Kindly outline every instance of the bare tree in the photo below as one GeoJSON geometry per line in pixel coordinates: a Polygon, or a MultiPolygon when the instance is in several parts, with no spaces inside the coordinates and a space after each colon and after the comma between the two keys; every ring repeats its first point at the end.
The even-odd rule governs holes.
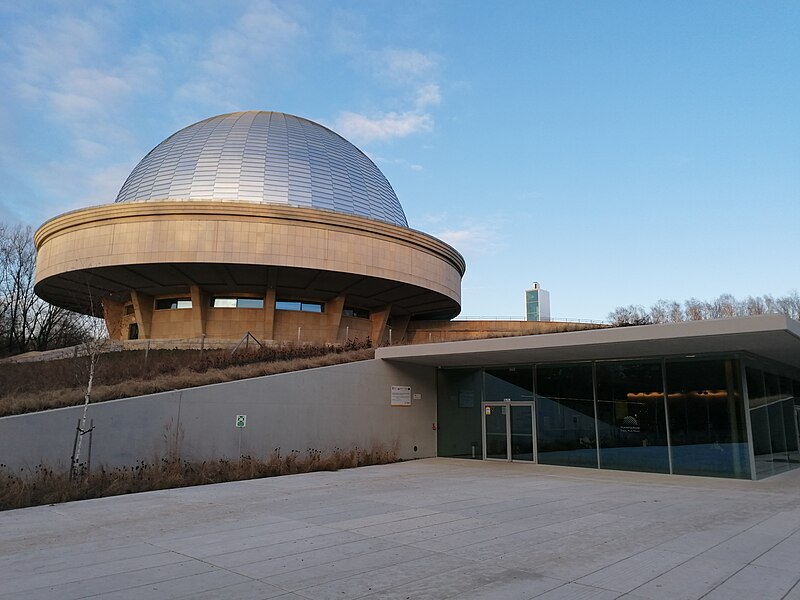
{"type": "Polygon", "coordinates": [[[737,304],[738,304],[735,298],[730,294],[723,294],[710,303],[710,309],[709,313],[712,318],[730,318],[738,315],[737,304]]]}
{"type": "Polygon", "coordinates": [[[81,315],[49,304],[38,298],[34,292],[34,278],[36,255],[31,227],[22,226],[10,227],[0,223],[0,355],[16,354],[32,350],[42,350],[79,343],[87,339],[88,320],[81,315]]]}
{"type": "Polygon", "coordinates": [[[745,314],[750,315],[758,315],[767,313],[767,308],[762,297],[754,297],[750,296],[743,301],[745,305],[744,310],[745,314]]]}
{"type": "Polygon", "coordinates": [[[632,305],[625,307],[619,307],[613,312],[609,314],[609,320],[613,326],[630,326],[650,324],[652,321],[646,310],[642,306],[636,305],[632,305]]]}
{"type": "Polygon", "coordinates": [[[35,250],[32,243],[32,232],[30,227],[16,227],[12,228],[2,227],[0,231],[0,286],[0,293],[4,300],[4,324],[3,329],[5,346],[12,352],[23,352],[28,349],[34,326],[34,307],[38,300],[33,291],[33,284],[35,260],[35,250]]]}
{"type": "Polygon", "coordinates": [[[785,314],[791,318],[796,319],[800,319],[800,296],[796,290],[794,290],[786,296],[775,299],[775,305],[779,313],[785,314]]]}
{"type": "Polygon", "coordinates": [[[703,320],[776,313],[784,314],[793,319],[800,319],[800,295],[796,289],[785,296],[775,297],[771,295],[757,296],[750,296],[740,301],[730,294],[723,294],[709,303],[692,297],[681,304],[674,301],[659,300],[647,311],[640,306],[631,305],[626,307],[619,307],[609,313],[608,320],[613,326],[639,325],[643,324],[703,320]]]}
{"type": "MultiPolygon", "coordinates": [[[[88,339],[81,344],[80,351],[80,356],[76,356],[76,378],[79,384],[84,387],[84,402],[82,416],[78,426],[77,438],[70,471],[71,477],[78,473],[81,467],[81,454],[83,437],[91,431],[86,427],[88,410],[92,395],[93,387],[97,367],[103,353],[109,350],[110,339],[103,321],[99,319],[93,319],[88,323],[89,331],[88,339]]],[[[89,299],[92,306],[94,301],[91,292],[89,292],[89,299]]]]}
{"type": "Polygon", "coordinates": [[[673,301],[669,303],[670,322],[680,322],[685,320],[684,314],[681,305],[677,301],[673,301]]]}
{"type": "Polygon", "coordinates": [[[664,323],[670,321],[671,309],[670,303],[664,300],[658,300],[650,309],[649,315],[652,323],[664,323]]]}
{"type": "Polygon", "coordinates": [[[684,303],[685,308],[685,312],[687,320],[702,320],[708,318],[707,304],[695,298],[691,298],[684,303]]]}

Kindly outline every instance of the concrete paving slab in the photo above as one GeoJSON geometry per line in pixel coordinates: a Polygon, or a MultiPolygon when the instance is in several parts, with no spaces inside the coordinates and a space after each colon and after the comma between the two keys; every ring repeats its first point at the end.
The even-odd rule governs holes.
{"type": "Polygon", "coordinates": [[[707,600],[751,600],[755,598],[780,598],[800,581],[800,571],[792,572],[753,565],[747,565],[713,590],[706,596],[707,600]]]}
{"type": "Polygon", "coordinates": [[[798,583],[784,596],[783,600],[800,600],[800,583],[798,583]]]}
{"type": "Polygon", "coordinates": [[[433,553],[421,552],[417,549],[406,546],[398,547],[343,559],[265,578],[263,580],[292,591],[322,586],[345,579],[356,581],[363,575],[371,585],[391,569],[400,569],[402,573],[400,584],[419,577],[427,576],[458,568],[464,563],[454,558],[449,560],[445,557],[438,556],[431,560],[433,553]]]}
{"type": "Polygon", "coordinates": [[[332,600],[336,598],[357,598],[385,591],[420,580],[454,571],[464,564],[454,559],[450,560],[429,560],[428,557],[413,559],[408,558],[404,561],[398,561],[394,564],[386,564],[382,566],[364,570],[360,573],[351,576],[331,578],[326,582],[315,586],[303,587],[296,592],[314,600],[332,600]]]}
{"type": "Polygon", "coordinates": [[[323,534],[313,537],[299,539],[284,543],[273,544],[270,540],[265,540],[265,545],[240,551],[208,556],[203,556],[203,560],[217,566],[229,568],[257,564],[266,564],[278,559],[287,559],[293,556],[292,560],[311,560],[312,556],[323,555],[334,555],[338,552],[357,551],[358,548],[366,547],[373,549],[382,542],[377,541],[371,545],[367,544],[367,539],[354,533],[337,531],[323,534]]]}
{"type": "Polygon", "coordinates": [[[534,597],[538,600],[615,600],[619,594],[610,591],[574,583],[568,583],[545,593],[534,597]]]}
{"type": "Polygon", "coordinates": [[[731,577],[744,566],[733,560],[725,561],[706,558],[694,557],[690,560],[685,562],[645,584],[632,591],[636,594],[654,600],[690,600],[703,597],[712,590],[731,577]]]}
{"type": "Polygon", "coordinates": [[[800,567],[800,470],[757,482],[447,459],[428,459],[399,464],[146,493],[0,513],[0,600],[78,600],[84,598],[321,600],[330,598],[551,600],[564,598],[644,600],[714,598],[800,599],[800,567]]]}
{"type": "MultiPolygon", "coordinates": [[[[91,578],[85,578],[70,583],[62,582],[29,590],[23,594],[27,597],[34,597],[40,600],[72,600],[94,596],[102,597],[106,594],[130,588],[137,588],[143,585],[154,584],[199,574],[215,570],[213,566],[198,561],[188,560],[183,562],[162,566],[91,578]]],[[[0,599],[5,600],[16,599],[20,597],[20,592],[13,592],[0,595],[0,599]]],[[[43,579],[37,583],[47,583],[43,579]]]]}
{"type": "Polygon", "coordinates": [[[629,592],[685,562],[689,560],[692,556],[656,549],[650,549],[598,570],[576,581],[577,583],[620,592],[629,592]]]}
{"type": "Polygon", "coordinates": [[[159,546],[178,552],[189,552],[193,557],[204,558],[227,554],[231,555],[269,546],[282,545],[303,540],[312,539],[316,541],[330,539],[326,537],[339,533],[338,530],[316,526],[306,526],[302,522],[291,521],[281,524],[277,527],[270,525],[242,530],[238,528],[228,532],[223,532],[199,538],[195,537],[188,540],[181,540],[169,542],[159,542],[159,546]]]}

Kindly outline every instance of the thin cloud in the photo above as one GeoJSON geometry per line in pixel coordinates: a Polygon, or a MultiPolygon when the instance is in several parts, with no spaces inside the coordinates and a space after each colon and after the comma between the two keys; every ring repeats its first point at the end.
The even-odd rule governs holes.
{"type": "Polygon", "coordinates": [[[391,112],[370,117],[362,114],[351,112],[343,112],[335,120],[333,128],[347,138],[362,143],[387,140],[406,137],[415,133],[430,131],[433,127],[433,119],[430,115],[413,112],[398,113],[391,112]]]}
{"type": "Polygon", "coordinates": [[[384,141],[432,131],[436,122],[430,109],[442,103],[442,94],[436,78],[440,60],[436,54],[413,48],[402,48],[392,47],[376,48],[368,46],[364,32],[368,24],[357,15],[347,12],[339,13],[331,27],[331,46],[349,60],[354,68],[367,72],[380,84],[388,87],[391,91],[390,99],[391,105],[382,110],[369,112],[348,110],[341,112],[336,118],[332,126],[346,137],[361,143],[384,141]]]}
{"type": "Polygon", "coordinates": [[[263,76],[265,70],[282,67],[296,40],[304,34],[304,28],[270,1],[252,6],[229,26],[217,28],[208,36],[185,36],[179,41],[183,49],[180,53],[185,55],[198,54],[197,67],[188,79],[177,88],[176,98],[180,101],[226,109],[232,108],[253,86],[253,81],[263,76]]]}
{"type": "Polygon", "coordinates": [[[402,83],[413,83],[429,76],[438,64],[435,55],[427,54],[415,49],[386,49],[374,55],[377,68],[385,75],[395,81],[402,83]]]}
{"type": "Polygon", "coordinates": [[[95,115],[105,113],[105,107],[127,96],[132,90],[132,82],[113,74],[96,69],[77,68],[69,70],[54,81],[54,89],[47,94],[51,106],[61,117],[72,121],[76,120],[83,121],[89,117],[89,112],[95,115]]]}
{"type": "Polygon", "coordinates": [[[73,145],[77,154],[82,158],[89,160],[94,160],[106,156],[109,150],[108,146],[91,140],[78,138],[78,139],[74,140],[73,145]]]}
{"type": "MultiPolygon", "coordinates": [[[[502,244],[501,232],[503,228],[502,219],[491,216],[480,222],[466,221],[459,223],[457,227],[453,227],[433,232],[434,236],[441,239],[455,248],[469,260],[475,259],[481,256],[492,255],[496,253],[502,244]]],[[[439,217],[433,217],[434,221],[440,221],[439,217]]]]}
{"type": "Polygon", "coordinates": [[[441,97],[440,89],[438,85],[434,83],[430,83],[417,89],[415,102],[417,109],[422,109],[429,106],[434,106],[440,104],[442,98],[441,97]]]}
{"type": "Polygon", "coordinates": [[[419,164],[413,163],[401,158],[397,158],[373,157],[371,156],[374,162],[383,165],[397,165],[408,168],[410,170],[419,172],[424,170],[423,166],[419,164]]]}

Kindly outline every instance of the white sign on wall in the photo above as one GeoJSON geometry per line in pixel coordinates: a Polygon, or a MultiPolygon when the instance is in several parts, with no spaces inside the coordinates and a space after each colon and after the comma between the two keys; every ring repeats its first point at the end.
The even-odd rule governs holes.
{"type": "Polygon", "coordinates": [[[411,406],[412,402],[412,394],[410,386],[391,386],[391,406],[411,406]]]}
{"type": "Polygon", "coordinates": [[[246,415],[236,415],[235,422],[235,426],[238,428],[242,428],[246,427],[246,415]]]}

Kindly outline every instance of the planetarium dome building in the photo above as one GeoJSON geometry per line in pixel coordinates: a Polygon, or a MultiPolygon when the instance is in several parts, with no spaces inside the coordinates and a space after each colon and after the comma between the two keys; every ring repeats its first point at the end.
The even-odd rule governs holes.
{"type": "Polygon", "coordinates": [[[112,339],[237,339],[249,332],[259,339],[328,342],[369,336],[379,344],[392,326],[398,342],[411,321],[451,319],[460,312],[460,286],[466,263],[456,250],[432,236],[409,228],[401,205],[385,176],[363,152],[334,132],[312,121],[278,112],[250,111],[216,116],[184,128],[154,147],[129,174],[114,203],[69,212],[48,221],[36,232],[37,261],[36,294],[55,305],[104,318],[112,339]]]}

